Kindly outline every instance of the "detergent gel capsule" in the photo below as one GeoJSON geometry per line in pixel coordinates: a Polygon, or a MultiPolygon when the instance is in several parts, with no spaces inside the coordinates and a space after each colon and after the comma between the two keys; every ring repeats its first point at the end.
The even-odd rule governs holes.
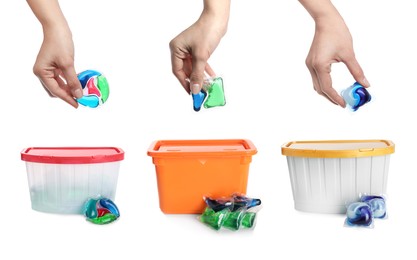
{"type": "Polygon", "coordinates": [[[245,214],[245,210],[243,209],[239,209],[241,210],[232,211],[227,215],[223,224],[223,227],[233,230],[237,230],[240,228],[242,219],[245,214]]]}
{"type": "Polygon", "coordinates": [[[250,212],[248,211],[243,215],[241,223],[242,227],[246,228],[250,228],[254,227],[256,216],[256,212],[250,212]]]}
{"type": "Polygon", "coordinates": [[[371,208],[367,203],[361,202],[354,202],[348,205],[346,215],[347,215],[346,220],[345,222],[347,226],[357,226],[368,227],[372,227],[373,221],[373,216],[371,208]]]}
{"type": "Polygon", "coordinates": [[[200,217],[200,221],[205,224],[206,224],[216,230],[218,230],[222,227],[225,220],[230,211],[228,208],[223,208],[223,209],[219,211],[215,211],[211,208],[207,207],[203,213],[200,217]]]}
{"type": "Polygon", "coordinates": [[[356,81],[353,85],[346,89],[341,92],[341,95],[345,101],[347,105],[352,111],[356,111],[361,107],[367,103],[371,101],[371,96],[367,90],[367,89],[357,82],[356,81]]]}
{"type": "Polygon", "coordinates": [[[262,200],[250,198],[240,193],[234,193],[229,197],[213,198],[209,197],[205,197],[204,200],[207,206],[203,214],[199,217],[200,221],[210,226],[216,230],[218,230],[222,227],[235,231],[241,228],[253,228],[255,222],[256,214],[259,210],[262,200]]]}
{"type": "Polygon", "coordinates": [[[104,224],[108,224],[116,220],[120,217],[120,213],[117,207],[113,201],[109,199],[102,197],[98,197],[96,198],[92,198],[88,199],[84,206],[84,214],[87,220],[95,224],[103,225],[104,224]]]}
{"type": "Polygon", "coordinates": [[[384,197],[380,196],[372,195],[363,195],[365,196],[361,196],[361,202],[365,202],[366,203],[370,206],[373,213],[373,217],[381,219],[386,218],[387,215],[386,210],[386,205],[384,197]]]}
{"type": "Polygon", "coordinates": [[[191,94],[193,101],[193,108],[196,112],[200,111],[202,106],[207,109],[207,108],[211,108],[220,106],[224,106],[226,103],[224,92],[223,83],[223,79],[220,77],[215,77],[211,78],[207,78],[203,81],[203,85],[201,91],[196,94],[191,94]]]}
{"type": "Polygon", "coordinates": [[[84,106],[92,108],[96,108],[100,106],[106,102],[109,96],[109,85],[107,79],[100,72],[93,70],[87,70],[82,72],[77,75],[79,81],[80,81],[83,93],[83,97],[76,99],[78,103],[84,106]]]}

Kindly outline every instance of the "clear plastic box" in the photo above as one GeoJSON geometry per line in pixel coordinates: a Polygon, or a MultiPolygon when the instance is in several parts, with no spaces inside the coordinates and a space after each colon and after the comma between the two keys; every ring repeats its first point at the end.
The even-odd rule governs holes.
{"type": "Polygon", "coordinates": [[[88,198],[100,195],[110,199],[114,201],[116,190],[120,163],[124,158],[124,153],[122,149],[113,147],[33,147],[25,149],[21,152],[21,159],[26,162],[26,166],[31,200],[32,209],[43,212],[69,214],[82,214],[84,204],[88,198]]]}

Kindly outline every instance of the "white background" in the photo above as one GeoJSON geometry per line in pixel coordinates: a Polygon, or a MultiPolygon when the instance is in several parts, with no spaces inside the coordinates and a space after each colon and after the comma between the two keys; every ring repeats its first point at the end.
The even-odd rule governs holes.
{"type": "MultiPolygon", "coordinates": [[[[209,61],[212,67],[224,79],[227,106],[198,112],[192,111],[192,101],[171,73],[169,41],[197,19],[202,9],[202,1],[189,0],[163,1],[62,1],[61,6],[72,29],[76,51],[75,64],[78,72],[87,69],[98,69],[106,75],[110,83],[111,93],[108,102],[101,108],[94,110],[81,107],[75,110],[60,100],[49,98],[31,71],[42,40],[42,29],[25,1],[0,1],[0,72],[1,77],[0,194],[2,211],[0,215],[0,259],[32,258],[37,259],[132,259],[169,257],[173,259],[252,259],[259,256],[278,259],[286,258],[349,259],[353,257],[378,259],[409,255],[409,259],[417,256],[412,238],[417,231],[415,218],[417,211],[415,204],[416,171],[415,166],[417,142],[415,136],[415,61],[417,57],[417,41],[414,34],[417,15],[412,1],[334,1],[353,34],[356,55],[372,86],[369,90],[374,100],[353,114],[332,104],[314,92],[309,73],[304,63],[314,32],[314,22],[298,1],[251,1],[245,0],[233,1],[228,32],[209,61]],[[159,208],[154,164],[146,153],[151,141],[165,139],[209,139],[214,138],[246,138],[251,140],[259,150],[251,162],[247,195],[262,198],[264,205],[258,216],[257,226],[253,231],[215,232],[197,221],[196,215],[164,215],[159,208]],[[345,216],[301,213],[294,209],[286,160],[279,149],[283,143],[296,140],[327,140],[332,139],[390,139],[396,144],[396,151],[391,157],[388,186],[388,219],[376,221],[374,229],[352,229],[343,226],[345,216]],[[32,146],[118,146],[126,152],[120,171],[116,201],[122,215],[118,222],[105,226],[96,226],[86,222],[82,216],[66,216],[42,213],[31,210],[25,165],[20,159],[20,150],[32,146]]],[[[355,82],[343,64],[333,65],[333,86],[339,91],[355,82]]]]}

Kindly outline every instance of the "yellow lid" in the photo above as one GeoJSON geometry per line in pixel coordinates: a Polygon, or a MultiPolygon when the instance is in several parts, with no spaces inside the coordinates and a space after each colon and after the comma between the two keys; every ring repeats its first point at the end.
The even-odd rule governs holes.
{"type": "Polygon", "coordinates": [[[287,143],[282,146],[282,154],[286,156],[304,157],[325,158],[353,158],[357,157],[380,156],[394,153],[395,147],[394,142],[387,140],[329,140],[327,141],[295,141],[287,143]]]}

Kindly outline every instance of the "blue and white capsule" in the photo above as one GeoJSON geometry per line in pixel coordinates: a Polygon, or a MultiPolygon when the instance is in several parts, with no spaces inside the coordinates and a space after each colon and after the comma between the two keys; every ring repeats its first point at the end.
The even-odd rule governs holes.
{"type": "Polygon", "coordinates": [[[357,111],[360,107],[371,101],[371,96],[367,90],[362,85],[357,82],[356,81],[353,85],[346,89],[342,91],[341,95],[347,104],[353,111],[357,111]]]}

